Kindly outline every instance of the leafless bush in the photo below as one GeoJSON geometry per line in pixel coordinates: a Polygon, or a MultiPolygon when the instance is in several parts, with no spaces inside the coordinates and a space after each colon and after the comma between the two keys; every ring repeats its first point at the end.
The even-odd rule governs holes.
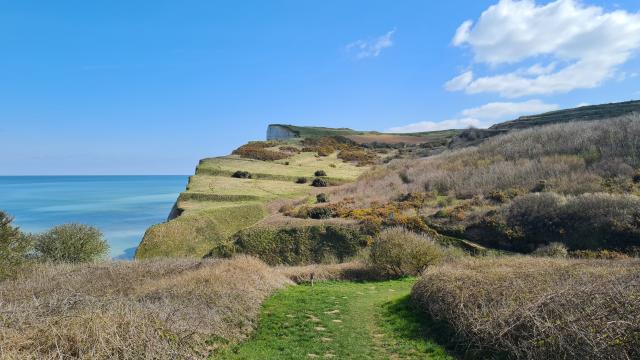
{"type": "Polygon", "coordinates": [[[76,265],[42,265],[14,280],[0,282],[0,359],[181,359],[202,358],[221,344],[242,340],[253,329],[261,302],[276,289],[290,282],[287,278],[274,271],[258,260],[248,257],[238,257],[231,260],[207,261],[185,260],[165,260],[76,265]]]}
{"type": "Polygon", "coordinates": [[[460,346],[478,353],[501,353],[511,358],[532,359],[638,359],[640,355],[640,260],[567,260],[525,257],[503,257],[499,258],[466,258],[457,262],[429,268],[412,290],[413,301],[432,317],[443,320],[450,325],[460,346]]]}

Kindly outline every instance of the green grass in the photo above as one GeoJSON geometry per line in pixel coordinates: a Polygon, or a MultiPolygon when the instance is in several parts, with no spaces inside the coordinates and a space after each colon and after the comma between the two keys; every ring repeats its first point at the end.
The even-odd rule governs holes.
{"type": "Polygon", "coordinates": [[[275,162],[244,159],[234,155],[216,158],[205,159],[201,161],[195,175],[190,177],[186,191],[179,196],[176,204],[182,215],[163,224],[155,225],[148,229],[136,253],[136,258],[146,258],[159,256],[176,257],[200,257],[209,253],[213,248],[229,239],[234,233],[257,223],[266,216],[265,204],[277,199],[305,198],[313,188],[308,184],[295,184],[297,177],[306,177],[312,180],[315,170],[326,170],[330,182],[339,183],[352,181],[369,168],[342,162],[335,154],[325,157],[317,157],[312,153],[302,153],[285,160],[275,162]],[[230,177],[237,170],[247,171],[255,177],[251,179],[241,179],[230,177]],[[286,160],[291,165],[284,165],[286,160]]]}
{"type": "Polygon", "coordinates": [[[227,202],[211,203],[201,202],[205,204],[213,204],[222,206],[203,207],[195,211],[188,211],[183,215],[171,221],[153,226],[147,230],[141,243],[136,252],[136,259],[156,257],[203,257],[216,245],[223,242],[236,232],[252,225],[261,220],[265,215],[264,205],[259,202],[243,202],[231,203],[227,202]]]}
{"type": "Polygon", "coordinates": [[[353,282],[328,282],[288,287],[265,302],[257,331],[250,340],[226,350],[214,357],[222,359],[299,359],[322,358],[351,359],[450,359],[444,348],[431,340],[431,325],[414,312],[409,303],[409,293],[415,279],[405,279],[392,281],[359,283],[353,282]]]}

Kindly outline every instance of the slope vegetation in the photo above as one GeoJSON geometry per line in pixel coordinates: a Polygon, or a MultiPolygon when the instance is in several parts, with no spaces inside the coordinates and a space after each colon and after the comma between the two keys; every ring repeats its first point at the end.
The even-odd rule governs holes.
{"type": "MultiPolygon", "coordinates": [[[[152,226],[146,233],[136,253],[136,259],[162,256],[179,257],[201,257],[207,254],[216,246],[229,239],[231,235],[260,221],[268,214],[266,205],[275,200],[303,198],[311,193],[313,189],[310,185],[316,171],[323,170],[327,175],[322,178],[331,184],[337,184],[353,181],[368,168],[339,160],[335,152],[322,157],[311,151],[302,152],[302,147],[294,143],[285,146],[296,148],[299,152],[291,153],[284,159],[270,161],[244,158],[239,155],[203,159],[198,166],[195,175],[190,177],[186,191],[181,193],[172,212],[174,218],[165,223],[152,226]]],[[[277,145],[264,150],[274,152],[279,151],[277,145]]]]}

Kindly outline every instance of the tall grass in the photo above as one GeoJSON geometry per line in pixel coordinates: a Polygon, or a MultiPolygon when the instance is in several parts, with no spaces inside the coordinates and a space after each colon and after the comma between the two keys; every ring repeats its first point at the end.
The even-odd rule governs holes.
{"type": "Polygon", "coordinates": [[[456,262],[429,268],[413,289],[412,297],[417,306],[432,317],[448,323],[454,332],[453,341],[476,356],[483,353],[502,354],[510,358],[531,359],[633,359],[640,356],[640,261],[636,260],[575,260],[521,257],[465,258],[456,262]]]}
{"type": "Polygon", "coordinates": [[[278,288],[291,281],[254,258],[238,257],[231,260],[207,261],[185,260],[161,260],[141,262],[116,262],[86,265],[45,265],[37,267],[16,279],[0,283],[0,359],[178,359],[203,358],[217,347],[244,339],[256,324],[258,310],[263,300],[278,288]]]}
{"type": "Polygon", "coordinates": [[[630,183],[634,169],[640,168],[640,115],[634,114],[619,118],[596,121],[558,124],[516,131],[489,139],[475,147],[449,151],[427,158],[416,160],[396,160],[360,178],[356,183],[344,186],[334,191],[335,198],[353,197],[360,205],[367,205],[374,201],[387,201],[407,192],[434,191],[444,194],[451,192],[462,199],[476,195],[487,194],[492,191],[519,188],[528,191],[535,188],[541,181],[545,181],[549,189],[564,194],[574,194],[603,191],[624,191],[625,186],[611,188],[611,179],[621,178],[621,182],[630,183]]]}

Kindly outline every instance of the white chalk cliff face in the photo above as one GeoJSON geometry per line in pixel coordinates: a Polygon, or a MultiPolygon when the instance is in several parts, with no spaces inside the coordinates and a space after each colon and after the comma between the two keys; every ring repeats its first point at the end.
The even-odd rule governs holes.
{"type": "Polygon", "coordinates": [[[285,127],[280,125],[269,125],[267,132],[267,140],[284,140],[294,138],[296,137],[296,134],[292,131],[285,127]]]}

